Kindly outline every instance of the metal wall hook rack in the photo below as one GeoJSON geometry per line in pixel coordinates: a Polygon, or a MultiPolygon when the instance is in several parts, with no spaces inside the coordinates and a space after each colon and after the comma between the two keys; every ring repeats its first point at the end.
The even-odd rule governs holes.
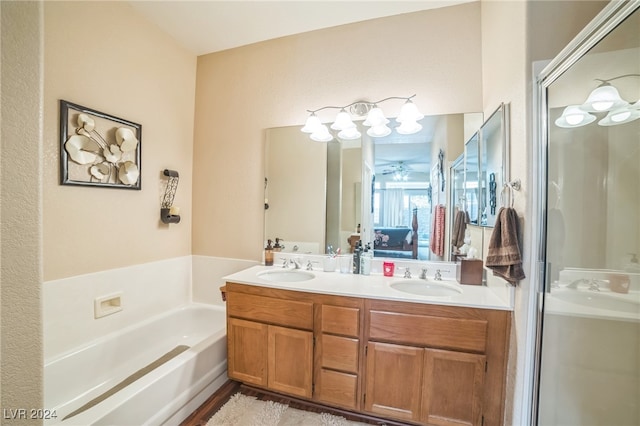
{"type": "Polygon", "coordinates": [[[164,176],[168,176],[168,180],[160,210],[160,218],[163,223],[167,224],[180,222],[180,216],[177,209],[173,205],[173,203],[179,180],[179,173],[173,170],[165,169],[163,172],[164,176]]]}

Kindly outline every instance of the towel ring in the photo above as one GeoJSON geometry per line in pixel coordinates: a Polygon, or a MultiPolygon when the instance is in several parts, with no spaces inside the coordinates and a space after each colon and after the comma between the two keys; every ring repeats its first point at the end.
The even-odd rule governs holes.
{"type": "Polygon", "coordinates": [[[516,179],[516,180],[509,182],[504,183],[500,195],[501,205],[505,208],[504,197],[505,189],[509,188],[510,207],[513,208],[514,204],[514,195],[513,191],[519,191],[521,187],[521,183],[520,179],[516,179]]]}

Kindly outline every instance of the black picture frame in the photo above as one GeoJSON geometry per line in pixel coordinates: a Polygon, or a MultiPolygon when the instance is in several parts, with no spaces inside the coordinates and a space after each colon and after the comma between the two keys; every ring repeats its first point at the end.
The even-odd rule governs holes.
{"type": "Polygon", "coordinates": [[[59,141],[60,145],[60,184],[137,190],[141,190],[141,180],[142,176],[141,163],[142,128],[140,124],[61,99],[59,103],[60,117],[59,141]],[[80,119],[89,125],[81,125],[80,119]],[[135,148],[131,148],[135,142],[135,148]]]}

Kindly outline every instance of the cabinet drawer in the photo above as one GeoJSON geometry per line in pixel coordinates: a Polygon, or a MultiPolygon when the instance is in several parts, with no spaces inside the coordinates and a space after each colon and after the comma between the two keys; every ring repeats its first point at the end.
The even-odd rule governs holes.
{"type": "Polygon", "coordinates": [[[320,374],[321,374],[318,399],[324,402],[353,409],[357,409],[357,376],[349,374],[323,369],[320,374]]]}
{"type": "Polygon", "coordinates": [[[359,317],[360,309],[356,308],[344,307],[328,305],[322,305],[322,320],[321,331],[325,333],[330,333],[343,335],[351,337],[359,337],[359,317]]]}
{"type": "Polygon", "coordinates": [[[463,350],[484,353],[486,348],[487,320],[478,320],[451,318],[377,311],[370,311],[369,335],[370,339],[428,347],[463,350]]]}
{"type": "Polygon", "coordinates": [[[309,330],[313,330],[313,303],[280,299],[235,292],[227,292],[227,312],[229,316],[247,319],[289,327],[309,330]]]}
{"type": "Polygon", "coordinates": [[[322,367],[354,373],[358,372],[358,339],[341,337],[324,334],[322,336],[322,367]]]}

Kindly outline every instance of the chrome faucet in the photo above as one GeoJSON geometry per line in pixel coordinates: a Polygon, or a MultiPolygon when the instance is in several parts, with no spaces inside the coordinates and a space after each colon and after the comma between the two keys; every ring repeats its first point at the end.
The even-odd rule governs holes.
{"type": "Polygon", "coordinates": [[[441,273],[439,269],[437,269],[434,278],[435,281],[441,281],[442,279],[441,273]]]}
{"type": "Polygon", "coordinates": [[[566,288],[574,289],[578,289],[579,284],[583,284],[588,285],[588,290],[593,291],[600,291],[600,284],[603,281],[599,281],[595,279],[591,279],[581,278],[575,280],[566,286],[566,288]]]}
{"type": "Polygon", "coordinates": [[[422,268],[421,271],[419,278],[422,279],[427,279],[427,268],[422,268]]]}
{"type": "Polygon", "coordinates": [[[301,265],[299,261],[293,258],[291,258],[289,262],[291,263],[289,264],[293,264],[295,270],[296,269],[301,269],[301,265]]]}
{"type": "Polygon", "coordinates": [[[411,278],[411,272],[409,267],[406,267],[405,270],[404,274],[404,278],[411,278]]]}

